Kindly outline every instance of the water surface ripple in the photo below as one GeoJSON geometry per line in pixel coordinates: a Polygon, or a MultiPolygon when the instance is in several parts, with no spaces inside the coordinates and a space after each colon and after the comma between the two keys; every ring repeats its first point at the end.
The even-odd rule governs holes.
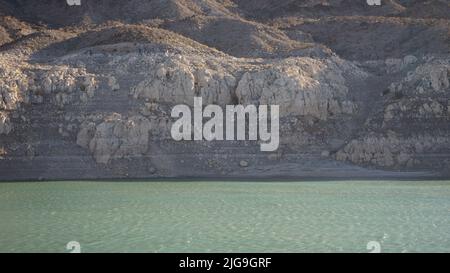
{"type": "Polygon", "coordinates": [[[369,240],[381,243],[382,252],[450,252],[450,181],[342,181],[337,182],[162,182],[72,182],[0,183],[0,252],[67,252],[66,245],[69,241],[79,241],[83,252],[368,252],[366,247],[369,240]]]}

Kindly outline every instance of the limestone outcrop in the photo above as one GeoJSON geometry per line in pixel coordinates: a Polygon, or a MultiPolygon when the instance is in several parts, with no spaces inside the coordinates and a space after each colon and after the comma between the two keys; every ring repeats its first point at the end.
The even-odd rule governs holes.
{"type": "Polygon", "coordinates": [[[9,119],[5,112],[0,111],[0,135],[4,134],[8,134],[11,132],[12,128],[11,124],[10,123],[9,119]]]}
{"type": "MultiPolygon", "coordinates": [[[[446,93],[450,91],[450,59],[438,58],[429,57],[431,58],[411,71],[408,71],[406,77],[399,82],[392,83],[389,88],[391,92],[402,92],[409,95],[423,95],[433,93],[446,93]]],[[[401,70],[404,66],[404,62],[398,69],[401,70]]]]}
{"type": "Polygon", "coordinates": [[[450,76],[450,59],[441,59],[427,58],[424,62],[409,70],[407,70],[406,75],[401,81],[392,83],[388,90],[393,99],[389,100],[384,112],[384,122],[388,123],[396,120],[408,118],[417,120],[424,119],[448,119],[448,101],[450,98],[450,86],[449,82],[450,76]]]}
{"type": "Polygon", "coordinates": [[[213,103],[223,105],[231,103],[233,90],[236,80],[232,74],[224,69],[218,70],[214,70],[203,67],[204,63],[199,65],[192,62],[187,58],[181,55],[176,55],[168,58],[164,63],[158,63],[152,60],[149,64],[150,68],[148,74],[145,74],[145,79],[132,88],[131,93],[135,98],[143,98],[151,101],[181,104],[193,105],[193,96],[202,96],[205,103],[213,103]]]}
{"type": "Polygon", "coordinates": [[[91,151],[97,163],[107,164],[111,159],[121,159],[127,157],[139,156],[147,152],[149,139],[149,133],[151,129],[151,124],[149,120],[142,116],[134,116],[123,119],[121,115],[115,114],[109,117],[101,123],[97,125],[95,123],[89,122],[82,124],[81,129],[77,136],[77,144],[91,151]]]}
{"type": "Polygon", "coordinates": [[[450,177],[450,47],[449,42],[450,24],[445,1],[427,1],[427,5],[396,0],[384,1],[382,7],[370,7],[363,1],[281,1],[199,0],[142,1],[86,0],[80,7],[69,7],[62,1],[50,0],[40,4],[24,1],[6,0],[0,3],[0,180],[128,178],[189,177],[341,177],[373,177],[377,175],[407,176],[413,171],[437,177],[450,177]],[[171,138],[172,110],[178,103],[193,107],[194,97],[202,97],[203,105],[280,105],[280,138],[278,150],[270,153],[260,152],[260,141],[176,141],[171,138]]]}
{"type": "Polygon", "coordinates": [[[9,62],[5,62],[0,64],[0,110],[12,110],[16,109],[23,98],[23,91],[28,89],[28,85],[27,80],[24,76],[20,66],[15,65],[9,62]]]}
{"type": "MultiPolygon", "coordinates": [[[[361,139],[353,140],[335,155],[338,160],[347,160],[357,164],[369,166],[376,166],[388,169],[406,169],[422,169],[425,163],[420,160],[427,160],[423,155],[432,154],[441,151],[447,151],[450,143],[447,136],[419,135],[407,137],[390,133],[386,135],[371,134],[361,139]]],[[[444,162],[436,163],[441,167],[446,164],[444,162]]]]}
{"type": "Polygon", "coordinates": [[[28,87],[28,102],[35,103],[43,103],[45,95],[50,98],[50,102],[59,107],[63,107],[66,105],[81,102],[87,102],[88,99],[93,97],[97,86],[96,76],[88,73],[84,69],[67,67],[68,66],[57,66],[49,68],[44,67],[39,70],[27,73],[27,76],[29,80],[28,87]]]}
{"type": "Polygon", "coordinates": [[[368,124],[373,127],[371,131],[366,130],[365,135],[351,141],[336,153],[336,159],[348,161],[358,164],[374,165],[379,167],[400,169],[404,168],[419,169],[426,165],[433,165],[437,168],[445,166],[447,160],[441,161],[437,160],[431,164],[429,158],[431,154],[448,153],[448,137],[450,133],[450,120],[448,104],[450,97],[449,81],[450,77],[450,60],[446,58],[439,58],[428,56],[420,59],[410,56],[403,59],[395,59],[385,60],[386,68],[389,73],[398,73],[404,76],[398,81],[391,83],[384,94],[385,100],[383,114],[378,116],[371,117],[368,124]],[[377,118],[381,121],[377,127],[377,118]]]}
{"type": "Polygon", "coordinates": [[[346,114],[350,115],[355,113],[357,109],[356,105],[352,100],[348,98],[348,89],[343,73],[350,69],[361,78],[367,76],[357,68],[336,58],[324,61],[320,61],[308,58],[292,58],[276,64],[271,67],[261,71],[245,73],[237,86],[236,93],[239,103],[246,104],[271,104],[280,105],[282,111],[281,116],[296,115],[305,116],[309,115],[319,119],[325,120],[330,116],[342,114],[346,114]]]}

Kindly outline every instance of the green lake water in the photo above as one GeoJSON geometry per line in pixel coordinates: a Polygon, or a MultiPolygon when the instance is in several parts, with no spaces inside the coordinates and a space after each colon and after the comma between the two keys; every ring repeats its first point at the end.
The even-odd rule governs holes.
{"type": "Polygon", "coordinates": [[[65,247],[70,240],[79,242],[82,252],[369,252],[366,245],[372,241],[378,242],[382,252],[450,252],[450,181],[340,181],[336,182],[98,182],[49,182],[27,183],[0,183],[0,252],[69,252],[65,247]]]}

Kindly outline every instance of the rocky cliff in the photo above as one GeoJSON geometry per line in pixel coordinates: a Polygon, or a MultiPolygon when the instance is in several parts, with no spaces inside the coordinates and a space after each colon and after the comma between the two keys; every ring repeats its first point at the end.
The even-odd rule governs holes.
{"type": "Polygon", "coordinates": [[[364,1],[332,0],[282,1],[262,0],[163,0],[103,1],[81,0],[81,6],[69,6],[63,1],[49,0],[43,1],[5,0],[0,3],[0,180],[206,177],[224,178],[323,177],[346,178],[413,177],[448,177],[450,172],[450,2],[445,0],[423,1],[382,1],[382,6],[370,6],[364,1]],[[229,105],[238,104],[280,104],[280,148],[274,153],[261,152],[257,141],[173,141],[170,135],[172,107],[178,103],[192,106],[194,96],[201,96],[205,104],[229,105]]]}

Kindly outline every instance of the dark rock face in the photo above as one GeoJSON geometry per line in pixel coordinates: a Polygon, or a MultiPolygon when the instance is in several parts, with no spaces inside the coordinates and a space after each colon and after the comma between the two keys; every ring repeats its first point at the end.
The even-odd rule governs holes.
{"type": "Polygon", "coordinates": [[[203,177],[229,178],[318,177],[357,178],[402,177],[448,177],[450,168],[450,7],[449,1],[383,1],[380,7],[371,7],[364,1],[334,0],[283,1],[261,0],[151,0],[147,1],[81,0],[81,6],[69,6],[64,1],[48,0],[41,1],[5,0],[0,3],[0,180],[203,177]],[[273,152],[261,152],[259,143],[252,141],[175,141],[170,137],[172,107],[177,104],[192,105],[194,96],[201,96],[205,104],[280,104],[280,148],[273,152]]]}

